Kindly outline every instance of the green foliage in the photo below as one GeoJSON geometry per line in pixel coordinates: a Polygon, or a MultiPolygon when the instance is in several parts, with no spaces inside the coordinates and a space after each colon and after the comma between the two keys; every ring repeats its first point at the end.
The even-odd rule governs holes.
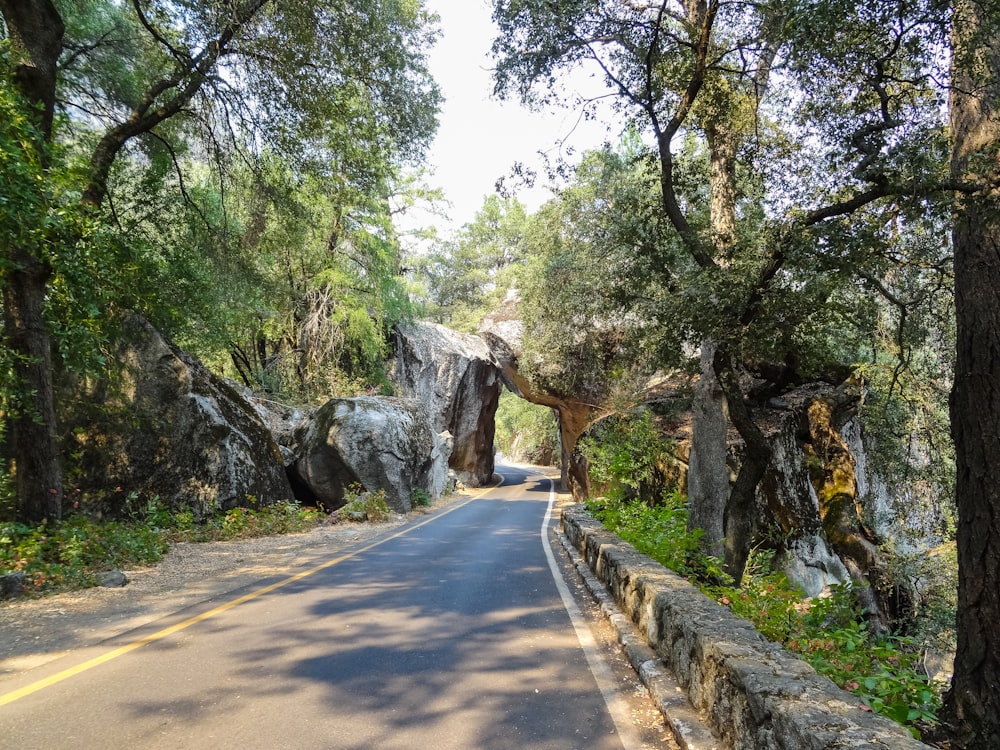
{"type": "Polygon", "coordinates": [[[355,522],[369,522],[378,523],[388,521],[394,514],[387,502],[385,490],[367,491],[358,485],[349,490],[346,499],[347,503],[331,515],[331,520],[345,520],[355,522]]]}
{"type": "Polygon", "coordinates": [[[259,507],[253,497],[247,497],[248,507],[236,507],[210,517],[199,522],[195,513],[189,509],[151,515],[146,521],[163,530],[171,541],[189,541],[202,542],[252,538],[282,534],[301,533],[316,527],[321,515],[313,508],[305,508],[294,502],[281,502],[259,507]]]}
{"type": "Polygon", "coordinates": [[[670,464],[673,458],[673,445],[656,430],[650,411],[644,410],[637,414],[616,415],[601,421],[580,442],[579,449],[587,459],[592,482],[611,498],[621,500],[630,497],[639,497],[653,505],[669,488],[670,464]]]}
{"type": "Polygon", "coordinates": [[[674,273],[666,261],[677,254],[657,219],[656,182],[629,140],[616,152],[609,148],[586,154],[573,175],[573,181],[533,216],[525,239],[528,261],[517,278],[521,300],[519,311],[524,324],[523,353],[518,367],[532,382],[552,392],[595,403],[632,395],[652,370],[678,361],[677,327],[657,325],[660,304],[668,301],[661,273],[674,273]]]}
{"type": "Polygon", "coordinates": [[[717,582],[726,578],[719,561],[699,557],[697,534],[687,533],[684,499],[675,495],[665,499],[664,505],[653,507],[638,501],[598,499],[589,503],[588,508],[608,529],[665,566],[692,578],[706,594],[752,623],[763,636],[791,650],[842,687],[858,695],[870,709],[907,726],[918,737],[920,728],[936,722],[944,685],[932,683],[922,671],[922,646],[915,637],[871,633],[854,591],[850,586],[835,587],[830,595],[806,600],[774,566],[774,552],[768,551],[752,553],[741,588],[717,582]]]}
{"type": "MultiPolygon", "coordinates": [[[[56,356],[62,365],[77,372],[94,373],[105,363],[102,353],[107,333],[101,322],[104,310],[110,302],[108,291],[101,283],[111,263],[110,245],[101,225],[74,203],[76,197],[70,171],[62,168],[63,150],[46,142],[33,123],[32,108],[10,84],[6,77],[0,77],[0,278],[4,278],[17,258],[32,258],[51,273],[45,313],[50,326],[56,356]],[[56,162],[56,167],[49,166],[46,162],[56,162]]],[[[0,395],[7,400],[6,410],[16,408],[19,391],[23,386],[12,379],[13,355],[6,346],[0,346],[0,395]]],[[[0,70],[6,66],[6,44],[0,39],[0,70]]]]}
{"type": "Polygon", "coordinates": [[[749,557],[744,578],[740,589],[729,586],[712,586],[705,589],[706,593],[730,608],[737,615],[751,621],[763,636],[778,643],[784,643],[795,629],[801,617],[799,610],[802,600],[801,592],[793,588],[784,574],[773,566],[774,554],[772,550],[754,550],[749,557]]]}
{"type": "Polygon", "coordinates": [[[552,409],[529,402],[505,390],[501,395],[495,418],[495,444],[500,452],[516,461],[521,460],[540,465],[545,465],[558,459],[559,447],[559,433],[557,419],[552,409]]]}
{"type": "Polygon", "coordinates": [[[217,257],[206,278],[215,279],[203,304],[172,325],[181,344],[221,370],[240,379],[253,389],[290,402],[324,401],[333,396],[350,396],[383,389],[387,382],[383,369],[389,328],[412,313],[399,273],[398,244],[388,219],[388,205],[380,198],[341,195],[318,177],[294,174],[282,160],[271,156],[261,171],[237,175],[233,189],[242,196],[238,209],[229,213],[237,267],[233,273],[234,256],[217,257]]]}
{"type": "Polygon", "coordinates": [[[790,586],[781,573],[771,570],[769,556],[758,558],[740,589],[714,587],[705,591],[738,615],[751,621],[761,634],[801,657],[820,673],[859,697],[870,710],[908,726],[917,737],[921,728],[936,722],[945,685],[931,682],[923,671],[921,644],[913,637],[872,633],[857,600],[857,592],[849,586],[834,587],[828,595],[806,600],[790,586]]]}
{"type": "Polygon", "coordinates": [[[856,600],[856,592],[848,587],[837,587],[830,596],[813,599],[806,606],[796,626],[783,641],[783,645],[800,655],[820,673],[829,677],[840,686],[856,694],[875,712],[908,726],[919,737],[919,727],[935,723],[941,706],[941,694],[946,685],[931,682],[923,672],[920,644],[912,637],[871,633],[856,600]]]}
{"type": "Polygon", "coordinates": [[[525,236],[528,220],[524,206],[516,200],[489,195],[472,222],[463,226],[453,238],[439,241],[427,253],[407,260],[424,283],[424,293],[421,300],[424,317],[462,332],[475,333],[483,316],[497,308],[507,292],[514,284],[516,269],[526,258],[525,236]]]}
{"type": "Polygon", "coordinates": [[[346,6],[337,2],[128,4],[102,0],[58,0],[54,5],[66,25],[56,79],[56,122],[51,137],[32,126],[37,114],[19,98],[13,60],[27,51],[18,48],[39,29],[17,29],[18,15],[4,17],[0,37],[0,281],[10,284],[10,265],[38,267],[35,303],[45,302],[46,326],[23,332],[32,342],[56,351],[56,377],[28,385],[13,377],[19,362],[0,345],[0,410],[8,416],[21,410],[19,396],[59,380],[63,370],[114,377],[107,355],[112,322],[123,309],[141,312],[169,336],[216,369],[242,375],[248,385],[299,400],[320,399],[341,388],[375,390],[386,384],[382,366],[390,326],[409,314],[389,204],[404,166],[419,158],[434,133],[440,94],[426,67],[426,52],[435,37],[435,18],[418,2],[363,0],[346,6]]]}
{"type": "Polygon", "coordinates": [[[657,505],[629,499],[598,498],[588,503],[588,510],[612,532],[662,564],[683,575],[711,578],[723,575],[721,562],[703,555],[699,550],[700,530],[688,531],[686,499],[678,493],[674,492],[663,496],[657,505]]]}
{"type": "Polygon", "coordinates": [[[64,521],[35,526],[13,523],[0,524],[0,571],[7,572],[21,571],[25,574],[28,593],[45,593],[94,585],[98,574],[109,569],[151,564],[160,560],[169,545],[162,533],[144,524],[111,522],[105,523],[94,522],[81,516],[74,516],[64,521]]]}
{"type": "Polygon", "coordinates": [[[256,509],[238,507],[199,522],[190,508],[170,513],[155,497],[141,503],[135,494],[131,495],[133,519],[125,522],[96,521],[77,514],[63,521],[32,526],[16,523],[0,523],[0,573],[21,571],[25,574],[28,594],[44,594],[96,585],[97,575],[112,568],[125,569],[157,563],[173,541],[202,542],[239,539],[307,531],[318,525],[319,515],[316,510],[285,502],[256,509]]]}
{"type": "Polygon", "coordinates": [[[932,549],[916,551],[897,549],[886,542],[880,551],[884,564],[880,572],[880,586],[901,592],[907,603],[894,625],[923,644],[942,653],[954,652],[956,645],[956,618],[958,591],[958,567],[956,543],[951,541],[932,549]]]}
{"type": "MultiPolygon", "coordinates": [[[[1,261],[5,267],[10,262],[9,247],[38,247],[46,219],[47,204],[42,165],[42,158],[45,147],[42,135],[35,126],[30,107],[4,76],[0,80],[0,197],[0,235],[3,239],[5,252],[1,261]]],[[[6,73],[8,52],[6,40],[0,40],[0,72],[6,73]]]]}
{"type": "Polygon", "coordinates": [[[429,492],[422,488],[414,488],[411,493],[410,501],[413,508],[425,508],[430,506],[432,498],[429,492]]]}
{"type": "Polygon", "coordinates": [[[947,146],[941,95],[932,82],[945,80],[941,6],[879,2],[858,6],[831,0],[800,14],[780,5],[719,6],[719,14],[684,18],[658,8],[601,1],[556,7],[541,0],[496,1],[494,7],[499,34],[493,46],[497,95],[584,106],[558,86],[558,74],[591,64],[630,126],[634,128],[617,148],[586,155],[563,191],[540,212],[529,239],[532,262],[522,288],[527,339],[522,370],[555,391],[605,398],[631,366],[644,373],[685,365],[683,356],[709,338],[739,353],[743,364],[792,363],[798,379],[831,377],[863,362],[865,381],[878,391],[866,416],[878,414],[883,402],[903,400],[904,414],[879,426],[889,449],[900,453],[915,435],[941,458],[921,481],[948,483],[949,461],[944,414],[939,364],[950,362],[947,329],[951,258],[946,242],[951,194],[937,189],[947,172],[947,146]],[[699,61],[697,37],[700,23],[711,23],[711,51],[699,61]],[[912,400],[898,397],[908,367],[921,380],[912,400]],[[734,237],[720,240],[716,223],[730,215],[734,237]]]}
{"type": "MultiPolygon", "coordinates": [[[[916,637],[870,632],[855,591],[851,586],[835,587],[829,595],[806,600],[775,564],[774,550],[756,550],[751,553],[741,587],[735,589],[719,561],[700,554],[699,541],[700,531],[688,532],[686,500],[676,492],[665,495],[656,505],[623,495],[589,500],[587,509],[612,532],[661,564],[693,580],[705,593],[751,623],[765,637],[786,647],[844,688],[858,695],[870,709],[904,724],[918,737],[920,728],[935,723],[944,686],[929,681],[921,666],[922,644],[916,637]]],[[[617,477],[631,475],[632,460],[604,460],[602,467],[617,477]]]]}

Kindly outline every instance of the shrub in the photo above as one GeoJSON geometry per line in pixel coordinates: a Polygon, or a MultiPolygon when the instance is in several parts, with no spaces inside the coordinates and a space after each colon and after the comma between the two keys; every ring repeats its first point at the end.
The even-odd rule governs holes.
{"type": "Polygon", "coordinates": [[[109,569],[151,564],[160,560],[168,547],[167,539],[162,533],[143,524],[114,522],[99,523],[81,516],[74,516],[63,521],[32,526],[15,523],[0,524],[0,573],[21,571],[25,574],[27,594],[44,593],[94,585],[98,574],[109,569]]]}
{"type": "Polygon", "coordinates": [[[647,410],[637,415],[620,415],[609,417],[594,427],[589,435],[580,441],[580,450],[588,460],[591,483],[610,498],[618,500],[630,497],[639,497],[654,505],[671,490],[664,469],[673,456],[673,444],[658,433],[647,410]]]}
{"type": "Polygon", "coordinates": [[[750,558],[741,588],[716,583],[721,578],[719,562],[697,555],[697,533],[687,533],[684,500],[675,493],[665,498],[663,505],[651,507],[642,501],[597,499],[587,504],[592,513],[610,530],[663,565],[691,578],[705,593],[731,609],[733,613],[750,621],[763,636],[784,646],[845,689],[857,695],[872,711],[898,721],[919,737],[919,728],[935,724],[944,685],[932,682],[922,673],[920,644],[915,638],[870,632],[855,589],[849,586],[835,587],[829,595],[806,600],[774,565],[774,551],[755,551],[750,558]]]}
{"type": "Polygon", "coordinates": [[[331,516],[332,520],[345,520],[359,522],[383,522],[389,520],[394,513],[388,505],[385,491],[381,489],[374,491],[366,491],[355,485],[348,494],[348,502],[331,516]]]}
{"type": "Polygon", "coordinates": [[[798,622],[801,616],[798,608],[802,600],[802,594],[792,586],[782,571],[773,568],[774,552],[770,550],[754,550],[749,557],[742,587],[720,586],[703,587],[704,592],[730,608],[738,616],[751,621],[763,636],[775,642],[782,643],[798,630],[798,622]]]}
{"type": "Polygon", "coordinates": [[[414,488],[411,493],[411,506],[415,508],[422,508],[430,506],[432,497],[429,492],[422,488],[414,488]]]}
{"type": "MultiPolygon", "coordinates": [[[[199,524],[194,510],[183,509],[174,513],[166,529],[171,540],[201,542],[250,538],[308,531],[319,523],[319,512],[312,508],[304,508],[295,502],[283,501],[255,509],[251,507],[237,507],[211,517],[199,524]]],[[[257,505],[256,498],[247,497],[248,505],[257,505]]]]}
{"type": "Polygon", "coordinates": [[[16,523],[0,523],[0,574],[19,571],[25,574],[27,595],[32,595],[93,586],[101,572],[157,563],[173,541],[208,541],[241,538],[304,531],[317,525],[319,516],[315,510],[301,508],[297,503],[278,503],[258,510],[236,508],[197,524],[193,510],[185,509],[172,513],[153,498],[134,511],[133,519],[125,522],[93,520],[82,515],[75,515],[63,521],[32,526],[16,523]]]}
{"type": "Polygon", "coordinates": [[[641,501],[618,498],[599,498],[588,503],[589,511],[608,528],[642,552],[682,575],[711,579],[723,576],[721,563],[700,553],[699,541],[701,536],[701,530],[688,531],[687,526],[688,516],[686,498],[675,491],[664,495],[659,504],[651,506],[641,501]]]}
{"type": "Polygon", "coordinates": [[[914,726],[935,723],[941,706],[941,693],[945,686],[929,680],[922,670],[921,650],[916,639],[892,634],[886,635],[870,632],[857,598],[857,592],[847,585],[833,588],[831,595],[810,600],[797,624],[798,628],[782,645],[797,653],[820,673],[829,677],[840,686],[856,694],[875,712],[908,726],[919,736],[914,726]]]}

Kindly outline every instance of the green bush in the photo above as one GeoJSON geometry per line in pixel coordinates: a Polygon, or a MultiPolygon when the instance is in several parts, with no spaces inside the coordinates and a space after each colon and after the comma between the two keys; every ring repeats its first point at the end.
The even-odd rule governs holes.
{"type": "Polygon", "coordinates": [[[830,597],[816,597],[807,603],[793,633],[782,642],[786,648],[798,654],[819,672],[858,696],[874,711],[909,727],[919,737],[916,727],[935,723],[941,706],[941,694],[946,685],[931,682],[923,672],[921,648],[915,638],[891,634],[887,635],[870,632],[857,598],[857,592],[847,585],[834,588],[830,597]]]}
{"type": "Polygon", "coordinates": [[[27,595],[94,586],[99,573],[112,569],[124,569],[158,562],[173,541],[216,541],[306,531],[318,525],[319,515],[314,509],[301,508],[297,503],[279,503],[259,509],[236,508],[198,523],[191,509],[169,512],[155,497],[140,506],[133,497],[136,507],[132,520],[125,522],[96,521],[81,515],[73,516],[63,521],[32,526],[16,523],[0,523],[0,573],[21,572],[25,573],[27,595]]]}
{"type": "Polygon", "coordinates": [[[430,506],[432,498],[429,492],[422,488],[415,488],[411,493],[411,507],[416,508],[422,508],[430,506]]]}
{"type": "Polygon", "coordinates": [[[784,573],[773,568],[774,553],[770,550],[764,551],[754,550],[749,557],[742,585],[739,589],[731,586],[703,586],[703,591],[731,609],[735,615],[751,621],[763,636],[775,642],[784,643],[797,629],[801,615],[799,610],[803,595],[791,585],[784,573]]]}
{"type": "Polygon", "coordinates": [[[580,450],[588,460],[591,483],[604,494],[613,499],[639,497],[654,505],[672,488],[668,478],[667,465],[673,457],[673,445],[658,432],[648,411],[638,414],[618,415],[607,418],[594,427],[589,434],[580,441],[580,450]]]}
{"type": "Polygon", "coordinates": [[[374,491],[366,491],[359,487],[353,487],[348,495],[348,502],[333,514],[336,520],[345,520],[357,522],[383,522],[388,520],[393,516],[393,511],[388,505],[385,491],[381,489],[374,491]]]}
{"type": "Polygon", "coordinates": [[[143,524],[112,522],[95,522],[79,515],[60,522],[31,526],[15,523],[0,524],[0,573],[21,572],[25,574],[27,594],[42,593],[94,585],[98,574],[109,569],[151,564],[160,560],[168,547],[168,541],[162,533],[143,524]]]}
{"type": "Polygon", "coordinates": [[[664,495],[659,504],[651,506],[642,501],[617,498],[599,498],[588,503],[588,510],[609,529],[642,552],[682,575],[714,580],[723,575],[721,563],[700,553],[699,541],[702,532],[698,530],[690,531],[686,528],[688,516],[686,498],[675,491],[664,495]]]}
{"type": "Polygon", "coordinates": [[[751,555],[741,588],[716,583],[722,578],[719,562],[699,556],[697,549],[698,534],[687,532],[684,499],[675,493],[665,498],[663,505],[652,507],[638,500],[592,500],[587,507],[608,529],[665,566],[691,578],[707,594],[752,623],[761,634],[796,654],[843,688],[857,695],[869,709],[903,724],[918,738],[921,729],[936,723],[944,685],[932,682],[921,671],[921,645],[915,638],[871,632],[858,601],[857,591],[849,586],[835,587],[828,596],[806,599],[774,565],[774,551],[756,551],[751,555]]]}
{"type": "MultiPolygon", "coordinates": [[[[184,509],[173,513],[166,530],[171,540],[201,542],[240,539],[308,531],[319,523],[320,515],[314,508],[304,508],[295,502],[283,501],[258,508],[248,507],[236,507],[198,523],[194,512],[190,509],[184,509]]],[[[258,504],[255,498],[248,496],[247,501],[250,506],[258,504]]]]}

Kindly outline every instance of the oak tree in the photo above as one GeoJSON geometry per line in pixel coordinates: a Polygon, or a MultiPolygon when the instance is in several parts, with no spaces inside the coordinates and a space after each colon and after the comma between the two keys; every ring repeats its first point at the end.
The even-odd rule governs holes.
{"type": "MultiPolygon", "coordinates": [[[[747,364],[768,357],[778,366],[795,354],[789,333],[809,316],[809,302],[822,306],[829,289],[823,274],[842,280],[861,260],[873,265],[858,240],[843,242],[859,224],[884,233],[895,215],[915,213],[898,198],[928,189],[941,165],[941,124],[932,83],[934,40],[926,33],[934,18],[925,7],[903,16],[891,2],[858,6],[836,2],[806,9],[793,2],[734,4],[718,2],[503,2],[493,3],[500,34],[494,45],[497,93],[540,103],[561,100],[557,74],[585,65],[602,78],[623,119],[647,135],[657,167],[661,215],[671,228],[695,271],[685,271],[688,300],[698,313],[692,331],[707,348],[705,379],[714,378],[744,445],[740,473],[723,498],[692,498],[693,505],[711,504],[724,535],[728,571],[739,580],[751,544],[755,490],[770,460],[770,449],[755,421],[744,385],[747,364]],[[686,151],[693,140],[705,158],[703,190],[685,190],[686,151]],[[850,36],[828,44],[832,30],[841,28],[850,36]]],[[[568,97],[568,103],[586,109],[587,99],[568,97]]],[[[716,429],[715,442],[725,439],[716,429]]]]}
{"type": "Polygon", "coordinates": [[[177,166],[181,142],[197,143],[203,153],[228,152],[249,158],[266,148],[279,149],[284,157],[333,181],[351,180],[362,153],[378,156],[376,171],[362,170],[370,196],[379,190],[378,178],[395,160],[419,157],[434,130],[438,93],[425,68],[424,53],[433,36],[432,20],[419,3],[375,0],[350,5],[252,0],[112,3],[101,0],[5,2],[0,4],[3,21],[2,73],[5,90],[17,91],[32,117],[31,137],[5,141],[21,151],[20,162],[35,167],[34,194],[24,194],[24,206],[43,206],[37,214],[47,218],[35,231],[3,237],[4,340],[9,351],[20,400],[5,407],[20,516],[27,521],[61,516],[62,485],[52,394],[52,329],[44,311],[58,247],[73,248],[81,243],[78,221],[114,221],[115,168],[126,158],[142,164],[152,143],[164,148],[177,166]],[[52,158],[57,145],[81,156],[81,168],[52,158]],[[50,186],[55,182],[69,185],[54,203],[50,186]]]}

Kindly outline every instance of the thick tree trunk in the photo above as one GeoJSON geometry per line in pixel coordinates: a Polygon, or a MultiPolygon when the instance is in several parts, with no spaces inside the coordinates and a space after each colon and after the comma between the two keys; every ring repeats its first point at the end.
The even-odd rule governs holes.
{"type": "MultiPolygon", "coordinates": [[[[955,380],[951,400],[951,421],[956,450],[956,501],[959,519],[957,533],[959,576],[957,629],[958,641],[953,682],[945,702],[944,719],[953,735],[952,747],[974,750],[1000,747],[1000,194],[992,189],[988,194],[971,196],[959,200],[953,230],[957,340],[955,380]]],[[[976,181],[997,174],[1000,163],[1000,42],[995,25],[979,2],[957,2],[953,22],[953,75],[951,95],[952,175],[957,181],[976,181]]]]}
{"type": "MultiPolygon", "coordinates": [[[[712,123],[705,129],[710,155],[710,207],[712,238],[712,245],[720,251],[725,251],[734,246],[736,242],[736,199],[737,191],[736,168],[736,152],[739,138],[725,121],[720,120],[712,123]]],[[[726,265],[728,259],[723,255],[716,255],[716,261],[721,265],[726,265]]]]}
{"type": "Polygon", "coordinates": [[[56,62],[61,52],[64,24],[57,10],[50,0],[0,0],[0,10],[12,42],[16,57],[16,66],[14,71],[15,83],[28,100],[39,105],[39,126],[46,139],[50,136],[53,122],[56,92],[56,62]]]}
{"type": "Polygon", "coordinates": [[[756,490],[770,463],[773,451],[754,420],[739,383],[736,365],[728,351],[721,347],[715,353],[713,367],[727,401],[731,420],[744,441],[744,448],[737,477],[730,491],[725,508],[725,569],[733,578],[736,586],[740,585],[752,543],[756,510],[756,490]]]}
{"type": "MultiPolygon", "coordinates": [[[[51,336],[43,316],[43,310],[51,267],[27,248],[3,246],[11,266],[4,275],[2,289],[5,342],[14,355],[14,370],[21,396],[9,415],[8,426],[15,477],[19,518],[28,521],[61,518],[63,492],[61,465],[57,447],[52,371],[51,336]]],[[[46,142],[51,137],[56,91],[56,62],[61,51],[64,24],[51,0],[0,0],[0,7],[16,58],[14,81],[25,97],[37,107],[37,123],[46,142]]],[[[48,163],[45,151],[47,142],[25,146],[42,150],[42,164],[48,163]]]]}
{"type": "MultiPolygon", "coordinates": [[[[731,355],[725,346],[703,340],[702,347],[701,379],[695,397],[689,481],[689,528],[703,529],[702,549],[724,560],[726,569],[738,585],[741,580],[752,541],[756,489],[770,461],[771,451],[749,413],[731,355]],[[730,486],[727,463],[728,447],[727,433],[730,419],[743,438],[745,447],[736,481],[730,486]]],[[[736,151],[740,136],[723,116],[706,125],[706,133],[710,154],[710,196],[711,244],[715,266],[727,268],[730,252],[736,243],[736,151]]]]}
{"type": "Polygon", "coordinates": [[[702,531],[701,548],[705,553],[721,559],[725,557],[725,510],[730,492],[729,469],[727,464],[729,424],[725,398],[713,368],[715,346],[706,340],[702,345],[701,374],[694,396],[692,410],[692,436],[687,476],[687,490],[689,501],[688,529],[702,531]]]}
{"type": "Polygon", "coordinates": [[[63,491],[60,459],[57,448],[50,335],[43,317],[43,306],[50,270],[26,253],[14,251],[12,259],[18,268],[7,273],[3,290],[4,326],[8,345],[15,355],[15,371],[23,395],[8,423],[12,441],[19,519],[31,522],[60,519],[61,515],[63,491]]]}

